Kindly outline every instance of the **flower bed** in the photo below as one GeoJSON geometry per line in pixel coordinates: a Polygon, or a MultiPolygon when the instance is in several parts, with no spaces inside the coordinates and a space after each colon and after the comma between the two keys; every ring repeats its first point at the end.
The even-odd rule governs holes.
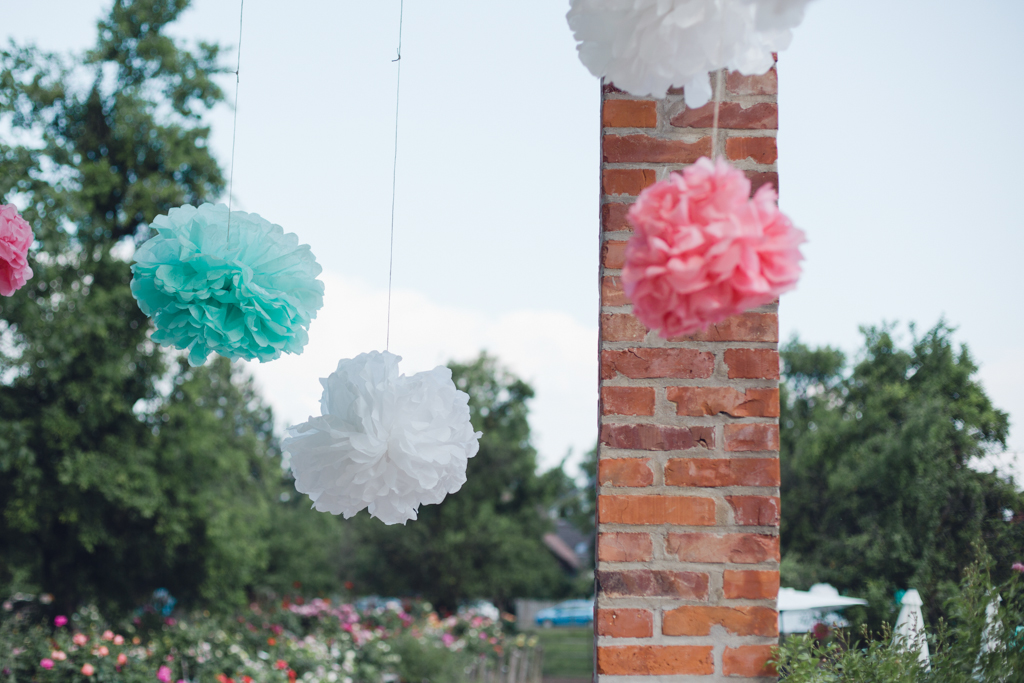
{"type": "Polygon", "coordinates": [[[532,647],[534,643],[522,637],[510,637],[511,615],[495,621],[472,610],[441,618],[426,602],[393,603],[360,612],[351,604],[317,598],[307,602],[300,598],[256,605],[231,618],[217,618],[203,612],[179,617],[162,615],[159,609],[149,609],[119,624],[106,621],[95,608],[85,608],[74,614],[43,620],[40,604],[29,595],[5,602],[0,618],[0,666],[4,681],[107,681],[144,682],[292,683],[301,682],[354,683],[408,680],[457,680],[479,660],[500,661],[507,648],[532,647]]]}

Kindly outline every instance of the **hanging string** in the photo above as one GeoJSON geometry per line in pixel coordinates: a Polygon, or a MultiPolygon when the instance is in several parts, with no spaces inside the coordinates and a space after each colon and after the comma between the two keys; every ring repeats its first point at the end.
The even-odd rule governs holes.
{"type": "Polygon", "coordinates": [[[244,10],[244,0],[241,0],[240,8],[239,35],[237,53],[237,60],[235,73],[236,77],[236,83],[234,103],[233,119],[232,146],[229,177],[229,183],[227,237],[230,240],[233,183],[233,179],[235,158],[235,149],[237,126],[237,120],[240,62],[242,35],[242,25],[244,10]]]}
{"type": "Polygon", "coordinates": [[[394,146],[392,199],[391,212],[389,259],[388,299],[387,311],[386,351],[389,350],[390,330],[390,319],[392,288],[395,206],[397,171],[400,91],[401,57],[402,33],[404,10],[404,0],[400,0],[400,7],[397,58],[391,61],[398,62],[396,84],[396,104],[394,146]]]}
{"type": "Polygon", "coordinates": [[[722,97],[724,69],[719,69],[716,73],[712,138],[712,160],[716,160],[720,152],[719,147],[719,138],[718,134],[720,105],[722,97]]]}

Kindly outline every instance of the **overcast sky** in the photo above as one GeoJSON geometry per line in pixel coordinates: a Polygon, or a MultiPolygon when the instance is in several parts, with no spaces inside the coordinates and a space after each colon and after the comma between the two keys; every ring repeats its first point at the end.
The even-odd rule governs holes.
{"type": "MultiPolygon", "coordinates": [[[[781,207],[807,232],[805,274],[797,291],[782,298],[782,335],[856,351],[859,325],[914,321],[925,330],[944,316],[975,354],[986,390],[1013,421],[1010,451],[1024,451],[1024,267],[1024,218],[1018,161],[1024,154],[1024,137],[1016,121],[1024,106],[1021,70],[1024,59],[1024,3],[1008,0],[817,0],[779,63],[781,207]]],[[[597,82],[578,61],[564,17],[569,3],[552,0],[483,3],[476,0],[409,0],[405,3],[391,346],[408,374],[487,349],[536,387],[532,425],[545,467],[557,463],[571,447],[577,457],[596,442],[599,93],[597,82]]],[[[384,347],[398,21],[399,1],[249,0],[245,4],[234,192],[236,208],[261,214],[309,243],[325,271],[326,299],[305,354],[252,368],[283,424],[318,412],[319,382],[341,358],[384,347]]],[[[36,0],[5,7],[0,35],[54,50],[88,48],[108,0],[36,0]]],[[[235,0],[197,0],[173,32],[184,39],[222,42],[233,65],[240,5],[235,0]]],[[[224,105],[212,113],[213,148],[227,167],[231,143],[231,111],[224,105]]],[[[233,96],[234,77],[223,82],[233,96]]]]}

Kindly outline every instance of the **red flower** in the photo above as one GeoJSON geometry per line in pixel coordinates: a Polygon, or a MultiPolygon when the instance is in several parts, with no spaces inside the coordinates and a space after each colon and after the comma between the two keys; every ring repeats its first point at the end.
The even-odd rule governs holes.
{"type": "Polygon", "coordinates": [[[245,683],[253,683],[253,679],[250,677],[246,675],[245,674],[242,678],[242,682],[245,683]]]}
{"type": "Polygon", "coordinates": [[[276,669],[283,670],[288,668],[288,663],[284,660],[278,659],[274,666],[276,669]]]}
{"type": "Polygon", "coordinates": [[[272,637],[271,637],[267,639],[267,641],[268,645],[272,646],[276,645],[276,639],[272,637]]]}
{"type": "Polygon", "coordinates": [[[295,683],[296,679],[296,673],[293,669],[288,669],[288,678],[290,683],[295,683]]]}
{"type": "Polygon", "coordinates": [[[351,592],[354,588],[354,583],[351,581],[346,581],[344,584],[345,589],[351,592]]]}

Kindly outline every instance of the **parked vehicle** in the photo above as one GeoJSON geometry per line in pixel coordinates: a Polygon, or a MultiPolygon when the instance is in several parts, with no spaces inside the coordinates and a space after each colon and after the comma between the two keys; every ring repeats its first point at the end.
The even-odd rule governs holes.
{"type": "Polygon", "coordinates": [[[593,622],[594,604],[594,599],[577,599],[566,601],[552,607],[538,611],[535,619],[537,624],[547,628],[555,626],[572,626],[589,625],[593,622]]]}

